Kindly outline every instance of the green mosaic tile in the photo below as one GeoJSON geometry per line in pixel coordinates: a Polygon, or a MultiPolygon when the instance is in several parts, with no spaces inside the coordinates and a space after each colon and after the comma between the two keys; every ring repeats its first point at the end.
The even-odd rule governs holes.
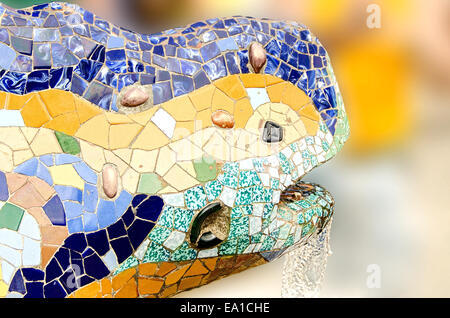
{"type": "Polygon", "coordinates": [[[186,204],[189,210],[190,209],[195,210],[203,208],[207,203],[207,197],[204,189],[202,186],[198,186],[189,189],[184,192],[184,196],[186,204]]]}
{"type": "Polygon", "coordinates": [[[247,205],[252,203],[252,189],[250,188],[242,188],[238,190],[236,198],[235,205],[247,205]]]}
{"type": "Polygon", "coordinates": [[[6,228],[15,231],[17,231],[20,225],[24,212],[24,210],[17,206],[7,202],[3,206],[0,211],[0,228],[6,228]]]}
{"type": "Polygon", "coordinates": [[[176,208],[172,206],[168,206],[166,205],[163,209],[159,218],[157,222],[158,225],[163,226],[169,228],[173,228],[174,224],[174,212],[176,208]]]}
{"type": "Polygon", "coordinates": [[[168,261],[170,256],[170,252],[162,246],[161,245],[154,242],[151,242],[148,247],[145,255],[143,259],[143,263],[150,262],[155,262],[168,261]]]}
{"type": "Polygon", "coordinates": [[[114,272],[113,275],[117,275],[119,273],[128,269],[136,266],[139,264],[139,260],[132,255],[133,256],[128,257],[114,272]]]}
{"type": "Polygon", "coordinates": [[[223,187],[221,183],[216,180],[213,181],[209,182],[207,182],[204,186],[208,201],[212,202],[213,201],[219,197],[222,191],[223,187]]]}
{"type": "Polygon", "coordinates": [[[232,175],[237,175],[239,171],[239,164],[235,162],[227,162],[223,165],[222,169],[232,175]]]}
{"type": "Polygon", "coordinates": [[[196,172],[196,177],[200,182],[204,182],[208,181],[213,180],[216,178],[217,172],[217,167],[216,162],[212,157],[208,156],[204,156],[200,159],[196,160],[195,159],[193,163],[195,172],[196,172]]]}
{"type": "Polygon", "coordinates": [[[290,174],[294,167],[292,163],[288,160],[284,154],[280,153],[279,152],[278,156],[280,160],[280,164],[282,171],[286,174],[290,174]]]}
{"type": "Polygon", "coordinates": [[[271,250],[275,244],[276,242],[276,240],[269,236],[266,236],[266,237],[262,244],[260,251],[264,251],[271,250]]]}
{"type": "Polygon", "coordinates": [[[189,229],[189,226],[195,211],[178,208],[174,208],[174,228],[180,231],[185,232],[189,229]]]}
{"type": "Polygon", "coordinates": [[[261,184],[261,181],[258,175],[255,171],[247,170],[249,171],[241,171],[239,174],[239,187],[247,187],[261,184]]]}
{"type": "Polygon", "coordinates": [[[73,137],[68,135],[61,132],[55,131],[55,135],[64,153],[75,155],[80,154],[81,150],[80,146],[77,140],[73,137]]]}
{"type": "Polygon", "coordinates": [[[232,219],[230,223],[230,229],[229,238],[237,237],[243,235],[248,235],[249,231],[249,218],[247,217],[243,217],[236,219],[232,219]]]}
{"type": "Polygon", "coordinates": [[[271,189],[276,190],[278,190],[280,186],[280,182],[279,179],[273,178],[272,179],[271,177],[270,182],[271,189]]]}
{"type": "Polygon", "coordinates": [[[236,238],[232,238],[234,239],[230,239],[224,242],[220,245],[219,252],[220,255],[232,255],[236,254],[237,249],[238,239],[236,238]]]}
{"type": "Polygon", "coordinates": [[[156,193],[163,188],[162,184],[157,175],[153,173],[146,173],[148,174],[143,174],[141,175],[138,187],[138,193],[154,194],[156,193]]]}
{"type": "Polygon", "coordinates": [[[238,254],[242,254],[250,244],[250,238],[247,236],[243,236],[238,239],[238,245],[237,252],[238,254]]]}
{"type": "Polygon", "coordinates": [[[261,239],[263,235],[260,231],[259,233],[257,233],[251,236],[251,243],[260,243],[261,241],[261,239]]]}
{"type": "Polygon", "coordinates": [[[294,243],[294,234],[293,236],[292,234],[288,236],[285,243],[284,242],[283,247],[287,247],[293,245],[294,243]]]}
{"type": "Polygon", "coordinates": [[[220,174],[217,179],[222,185],[235,189],[238,187],[237,175],[229,173],[223,173],[225,174],[220,174]]]}
{"type": "Polygon", "coordinates": [[[253,159],[252,162],[254,167],[257,172],[264,172],[263,160],[261,159],[253,159]]]}
{"type": "Polygon", "coordinates": [[[196,258],[197,256],[197,252],[195,249],[189,248],[189,246],[187,242],[183,242],[183,243],[178,249],[173,252],[170,258],[170,260],[174,261],[191,260],[196,258]]]}
{"type": "Polygon", "coordinates": [[[155,226],[148,236],[151,240],[159,244],[163,244],[163,243],[169,236],[172,232],[172,230],[164,227],[159,226],[155,226]]]}

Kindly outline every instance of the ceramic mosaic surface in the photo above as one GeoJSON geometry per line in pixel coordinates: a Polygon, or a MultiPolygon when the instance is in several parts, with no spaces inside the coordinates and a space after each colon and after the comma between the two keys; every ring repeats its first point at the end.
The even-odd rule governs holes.
{"type": "Polygon", "coordinates": [[[0,297],[167,297],[277,258],[323,228],[332,217],[333,200],[328,192],[318,185],[302,183],[300,179],[310,170],[331,158],[340,150],[348,136],[349,129],[343,103],[326,51],[314,35],[302,24],[244,17],[212,19],[151,35],[140,34],[114,25],[75,5],[52,3],[21,10],[0,8],[0,297]]]}

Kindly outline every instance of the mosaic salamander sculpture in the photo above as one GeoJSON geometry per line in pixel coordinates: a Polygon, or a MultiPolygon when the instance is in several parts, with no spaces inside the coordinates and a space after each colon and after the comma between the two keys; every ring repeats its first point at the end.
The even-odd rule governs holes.
{"type": "Polygon", "coordinates": [[[304,244],[315,233],[320,233],[333,215],[333,199],[321,186],[300,182],[307,172],[331,158],[340,150],[348,136],[349,128],[341,96],[325,49],[304,25],[246,17],[213,19],[151,35],[139,34],[116,26],[73,4],[53,3],[20,10],[0,6],[0,297],[167,297],[274,259],[304,244]]]}

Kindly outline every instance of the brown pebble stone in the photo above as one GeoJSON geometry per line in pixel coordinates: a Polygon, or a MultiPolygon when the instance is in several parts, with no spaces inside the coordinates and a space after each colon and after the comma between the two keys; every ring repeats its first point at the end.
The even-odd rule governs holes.
{"type": "Polygon", "coordinates": [[[259,73],[262,68],[266,62],[267,58],[266,56],[266,52],[264,48],[261,44],[257,42],[254,42],[250,45],[249,50],[249,60],[255,72],[255,73],[259,73]]]}
{"type": "Polygon", "coordinates": [[[116,196],[118,188],[118,176],[117,171],[113,166],[109,165],[105,165],[103,169],[102,174],[103,190],[107,197],[112,198],[116,196]]]}
{"type": "Polygon", "coordinates": [[[233,128],[235,123],[232,115],[226,111],[222,110],[217,110],[212,114],[211,118],[213,123],[217,126],[223,128],[233,128]]]}
{"type": "Polygon", "coordinates": [[[128,89],[124,94],[121,99],[121,103],[123,106],[132,107],[138,106],[144,103],[148,100],[149,96],[146,92],[139,88],[135,87],[128,89]]]}

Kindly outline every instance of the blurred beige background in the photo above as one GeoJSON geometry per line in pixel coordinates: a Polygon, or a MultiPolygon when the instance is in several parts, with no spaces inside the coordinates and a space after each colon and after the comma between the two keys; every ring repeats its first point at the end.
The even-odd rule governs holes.
{"type": "MultiPolygon", "coordinates": [[[[450,0],[391,0],[387,1],[349,0],[207,0],[86,0],[74,2],[117,24],[145,33],[159,32],[164,29],[186,25],[200,19],[238,15],[276,18],[299,21],[309,26],[328,50],[343,95],[350,121],[351,135],[347,145],[336,158],[309,174],[306,179],[324,185],[335,197],[336,207],[332,230],[331,245],[333,254],[329,259],[321,297],[450,297],[450,250],[448,246],[450,237],[450,0]],[[367,284],[372,266],[379,269],[380,285],[375,288],[367,284]],[[379,10],[380,28],[370,28],[374,12],[379,10]]],[[[280,297],[283,258],[269,264],[255,268],[189,292],[183,293],[180,297],[280,297]]]]}

